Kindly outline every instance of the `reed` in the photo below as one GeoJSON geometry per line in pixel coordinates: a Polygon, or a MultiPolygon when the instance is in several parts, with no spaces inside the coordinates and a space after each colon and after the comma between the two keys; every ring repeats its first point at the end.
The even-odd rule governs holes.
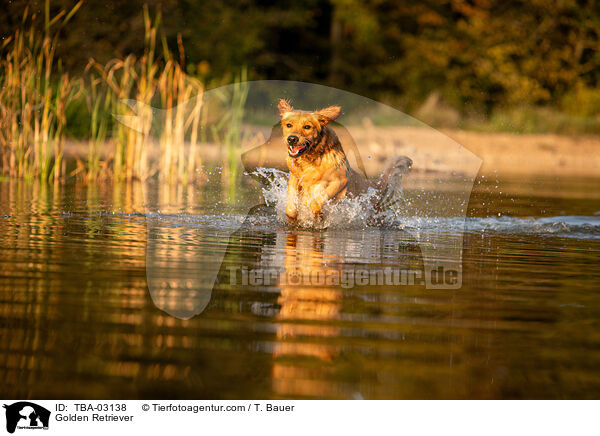
{"type": "Polygon", "coordinates": [[[187,76],[179,64],[169,59],[159,78],[159,90],[165,112],[160,142],[161,158],[159,169],[160,178],[170,183],[181,182],[185,183],[193,179],[195,175],[195,169],[201,167],[201,161],[198,151],[198,131],[200,127],[202,103],[202,96],[203,86],[200,82],[187,76]]]}
{"type": "Polygon", "coordinates": [[[95,75],[91,74],[86,94],[86,101],[88,109],[90,113],[90,133],[88,141],[87,163],[78,162],[78,168],[74,174],[78,173],[85,174],[85,179],[89,181],[94,181],[109,178],[110,174],[108,165],[111,161],[113,156],[111,155],[106,156],[105,150],[110,122],[108,115],[114,104],[113,99],[113,94],[102,87],[102,80],[95,75]]]}
{"type": "Polygon", "coordinates": [[[215,137],[219,137],[219,130],[223,131],[221,142],[225,151],[223,158],[223,166],[222,171],[223,185],[228,187],[226,201],[235,202],[235,181],[239,175],[240,171],[239,165],[240,161],[241,145],[246,139],[243,133],[242,126],[249,89],[247,81],[247,71],[244,67],[239,76],[235,78],[233,85],[227,88],[229,95],[225,96],[224,100],[227,107],[219,125],[214,127],[213,130],[215,137]]]}
{"type": "Polygon", "coordinates": [[[91,182],[110,179],[117,183],[154,177],[167,184],[188,183],[205,178],[202,171],[201,144],[210,141],[220,146],[224,181],[231,183],[240,175],[239,156],[243,135],[244,109],[248,93],[247,73],[245,69],[234,80],[234,84],[222,92],[217,107],[204,105],[204,83],[185,72],[182,38],[178,36],[178,57],[169,51],[164,37],[159,38],[161,16],[159,12],[151,19],[148,7],[144,6],[145,48],[142,56],[131,55],[101,64],[91,58],[82,78],[73,78],[61,72],[54,51],[58,32],[72,17],[81,6],[82,0],[69,11],[63,11],[53,18],[49,18],[49,0],[46,4],[45,33],[34,30],[35,15],[23,14],[23,27],[28,30],[17,32],[0,46],[2,57],[0,61],[0,176],[19,178],[38,178],[60,182],[66,178],[64,147],[68,105],[75,100],[89,111],[87,151],[70,174],[91,182]],[[162,42],[162,53],[157,53],[157,41],[162,42]]]}
{"type": "MultiPolygon", "coordinates": [[[[115,123],[112,135],[114,149],[112,156],[112,176],[118,180],[146,179],[157,175],[160,179],[169,183],[193,181],[195,171],[201,164],[198,151],[198,133],[201,115],[203,84],[185,73],[182,67],[168,50],[163,38],[163,57],[157,56],[156,51],[158,30],[161,18],[158,13],[153,21],[148,12],[148,8],[144,6],[145,40],[145,53],[139,59],[132,55],[122,59],[114,59],[103,66],[92,59],[88,67],[97,73],[103,82],[113,116],[127,123],[115,123]],[[155,143],[149,132],[153,126],[160,132],[158,140],[158,152],[152,153],[155,143]],[[161,109],[152,109],[153,102],[160,102],[161,109]]],[[[104,131],[100,126],[100,120],[92,115],[92,145],[104,140],[104,131]]],[[[95,167],[94,159],[88,162],[88,176],[95,167]]]]}
{"type": "Polygon", "coordinates": [[[22,28],[4,41],[0,48],[0,173],[5,176],[59,181],[64,176],[66,168],[63,158],[67,105],[80,92],[79,81],[72,78],[65,72],[56,77],[55,48],[59,30],[68,22],[81,6],[83,0],[79,1],[70,11],[62,11],[52,19],[49,16],[49,0],[46,0],[44,36],[34,26],[36,16],[25,9],[22,19],[22,28]]]}

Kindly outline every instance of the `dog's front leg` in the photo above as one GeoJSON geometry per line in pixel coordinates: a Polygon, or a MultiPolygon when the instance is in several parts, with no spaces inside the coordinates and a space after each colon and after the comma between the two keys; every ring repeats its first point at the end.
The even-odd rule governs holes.
{"type": "Polygon", "coordinates": [[[288,181],[288,194],[285,212],[291,222],[295,221],[297,217],[297,211],[298,181],[297,177],[290,173],[288,181]]]}
{"type": "Polygon", "coordinates": [[[312,191],[311,200],[309,205],[312,213],[313,213],[316,220],[320,219],[323,206],[328,201],[335,198],[341,198],[345,196],[347,181],[344,177],[343,179],[338,179],[328,182],[323,182],[317,185],[315,185],[312,191]]]}

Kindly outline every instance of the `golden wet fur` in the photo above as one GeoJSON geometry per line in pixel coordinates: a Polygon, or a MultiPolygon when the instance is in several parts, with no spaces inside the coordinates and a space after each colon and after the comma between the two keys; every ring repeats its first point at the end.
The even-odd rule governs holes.
{"type": "Polygon", "coordinates": [[[286,207],[286,214],[292,223],[297,219],[299,202],[302,202],[309,207],[316,220],[320,219],[323,207],[327,201],[343,198],[348,195],[355,195],[366,192],[370,184],[354,170],[350,166],[338,137],[327,124],[339,117],[342,109],[338,106],[332,106],[312,112],[294,110],[286,100],[280,100],[278,107],[282,125],[284,141],[288,147],[287,165],[289,170],[288,189],[288,197],[286,207]]]}

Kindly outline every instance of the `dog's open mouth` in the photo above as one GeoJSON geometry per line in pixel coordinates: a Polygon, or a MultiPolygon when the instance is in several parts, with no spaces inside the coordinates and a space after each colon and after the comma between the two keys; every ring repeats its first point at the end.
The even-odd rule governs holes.
{"type": "Polygon", "coordinates": [[[297,157],[299,156],[307,150],[310,144],[308,141],[304,142],[304,143],[296,145],[289,145],[288,148],[288,154],[292,157],[297,157]]]}

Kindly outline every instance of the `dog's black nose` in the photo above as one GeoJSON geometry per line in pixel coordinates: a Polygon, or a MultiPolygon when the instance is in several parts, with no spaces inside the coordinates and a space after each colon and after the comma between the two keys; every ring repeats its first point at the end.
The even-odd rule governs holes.
{"type": "Polygon", "coordinates": [[[299,140],[298,136],[293,135],[289,135],[287,139],[289,145],[293,145],[297,144],[299,140]]]}

